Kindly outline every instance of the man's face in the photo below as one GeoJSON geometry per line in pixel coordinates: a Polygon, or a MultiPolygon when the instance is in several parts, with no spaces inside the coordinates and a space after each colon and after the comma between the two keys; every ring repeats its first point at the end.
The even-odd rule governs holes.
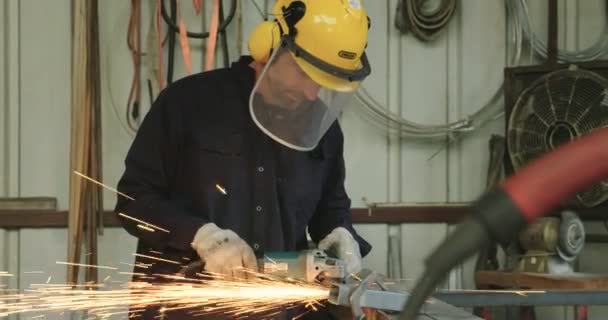
{"type": "Polygon", "coordinates": [[[272,98],[276,104],[283,108],[294,109],[306,102],[311,102],[316,100],[321,87],[313,81],[299,66],[289,52],[283,52],[276,57],[266,72],[267,84],[271,89],[273,96],[272,98]]]}

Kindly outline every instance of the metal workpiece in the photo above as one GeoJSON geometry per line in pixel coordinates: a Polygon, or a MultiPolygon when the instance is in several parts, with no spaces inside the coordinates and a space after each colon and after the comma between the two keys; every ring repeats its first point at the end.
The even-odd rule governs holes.
{"type": "MultiPolygon", "coordinates": [[[[364,270],[355,277],[350,277],[343,283],[335,283],[330,290],[329,302],[335,305],[350,307],[354,318],[357,319],[365,319],[364,309],[373,309],[381,313],[386,317],[391,318],[397,318],[398,312],[400,312],[407,301],[410,293],[394,290],[389,290],[384,283],[384,276],[369,270],[364,270]]],[[[429,298],[423,306],[417,319],[422,320],[430,319],[439,320],[479,320],[481,319],[465,311],[434,298],[429,298]]]]}

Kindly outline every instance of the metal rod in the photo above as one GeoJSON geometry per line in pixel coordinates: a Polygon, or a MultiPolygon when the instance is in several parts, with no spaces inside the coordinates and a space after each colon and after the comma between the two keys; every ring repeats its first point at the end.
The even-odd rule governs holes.
{"type": "Polygon", "coordinates": [[[547,63],[552,64],[557,64],[557,53],[558,31],[558,22],[557,9],[558,7],[557,0],[549,0],[548,7],[548,48],[547,63]]]}

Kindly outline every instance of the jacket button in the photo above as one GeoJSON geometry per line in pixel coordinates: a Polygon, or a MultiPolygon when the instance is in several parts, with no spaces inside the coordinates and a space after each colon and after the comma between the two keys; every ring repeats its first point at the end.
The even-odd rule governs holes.
{"type": "Polygon", "coordinates": [[[262,208],[261,206],[257,206],[256,209],[257,212],[261,212],[262,208]]]}
{"type": "Polygon", "coordinates": [[[260,172],[264,172],[264,167],[263,166],[260,166],[257,168],[258,172],[262,173],[260,172]]]}
{"type": "Polygon", "coordinates": [[[254,243],[253,247],[255,250],[259,250],[260,247],[258,243],[254,243]]]}

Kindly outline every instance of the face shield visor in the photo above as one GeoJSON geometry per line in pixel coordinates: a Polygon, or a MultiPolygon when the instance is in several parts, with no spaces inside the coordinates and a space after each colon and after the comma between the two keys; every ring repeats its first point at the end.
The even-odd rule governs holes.
{"type": "Polygon", "coordinates": [[[370,72],[370,67],[364,54],[361,60],[361,67],[354,71],[337,68],[322,61],[311,55],[298,46],[290,37],[284,36],[281,41],[281,45],[274,49],[272,54],[257,80],[249,100],[250,112],[253,120],[262,131],[276,141],[290,148],[301,151],[308,151],[314,149],[325,133],[338,117],[343,109],[351,102],[354,94],[360,83],[370,72]]]}

